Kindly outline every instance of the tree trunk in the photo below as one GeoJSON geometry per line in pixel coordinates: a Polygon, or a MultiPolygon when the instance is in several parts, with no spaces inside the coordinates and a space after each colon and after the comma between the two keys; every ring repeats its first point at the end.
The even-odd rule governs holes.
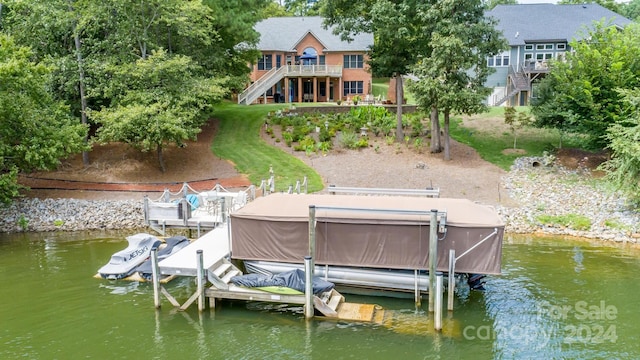
{"type": "Polygon", "coordinates": [[[403,90],[403,83],[402,76],[398,74],[396,77],[396,106],[397,104],[396,111],[397,122],[396,131],[396,142],[402,143],[404,139],[404,135],[402,123],[403,107],[403,101],[404,97],[403,90]]]}
{"type": "MultiPolygon", "coordinates": [[[[73,28],[76,56],[78,66],[79,82],[79,88],[81,104],[81,123],[85,125],[88,124],[86,112],[87,108],[87,101],[85,91],[85,78],[83,66],[83,59],[81,51],[81,44],[77,28],[77,24],[74,19],[73,28]]],[[[83,151],[82,154],[83,163],[84,167],[88,167],[90,165],[89,152],[87,151],[83,151]]],[[[88,144],[89,136],[88,130],[84,140],[85,144],[88,144]]],[[[72,2],[70,0],[68,4],[70,11],[73,11],[72,2]]]]}
{"type": "Polygon", "coordinates": [[[446,109],[444,112],[444,160],[448,162],[451,158],[450,157],[450,145],[449,130],[450,114],[450,110],[446,109]]]}
{"type": "Polygon", "coordinates": [[[438,153],[442,151],[442,148],[440,139],[440,135],[439,114],[437,106],[432,106],[431,111],[430,120],[431,118],[431,140],[430,153],[438,153]]]}
{"type": "Polygon", "coordinates": [[[158,159],[161,172],[164,173],[166,170],[165,163],[164,163],[162,146],[163,145],[159,144],[157,146],[157,157],[158,159]]]}

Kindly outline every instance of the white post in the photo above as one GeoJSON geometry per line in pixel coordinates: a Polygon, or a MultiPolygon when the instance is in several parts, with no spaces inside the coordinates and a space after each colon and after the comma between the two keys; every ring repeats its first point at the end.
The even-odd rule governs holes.
{"type": "Polygon", "coordinates": [[[196,251],[197,257],[197,275],[196,279],[197,283],[198,299],[198,310],[203,311],[205,307],[205,294],[204,279],[203,256],[203,250],[200,249],[196,251]]]}
{"type": "Polygon", "coordinates": [[[431,212],[430,227],[429,250],[429,312],[434,312],[434,302],[435,288],[436,286],[435,281],[435,277],[437,265],[437,243],[438,239],[437,232],[437,221],[438,209],[432,209],[431,212]]]}
{"type": "Polygon", "coordinates": [[[152,276],[152,280],[154,293],[154,305],[157,310],[161,307],[160,298],[160,288],[159,273],[157,253],[157,247],[153,247],[151,251],[152,276]]]}
{"type": "Polygon", "coordinates": [[[314,316],[313,293],[313,269],[312,260],[311,256],[306,256],[304,260],[305,272],[305,306],[304,310],[306,319],[310,319],[314,316]]]}
{"type": "Polygon", "coordinates": [[[442,287],[443,283],[443,275],[441,271],[436,274],[436,284],[435,305],[434,328],[437,332],[442,330],[442,309],[443,289],[442,287]]]}
{"type": "Polygon", "coordinates": [[[456,260],[455,255],[455,250],[450,248],[449,254],[449,258],[448,281],[448,303],[447,307],[448,311],[453,311],[454,304],[455,282],[455,264],[456,260]]]}
{"type": "Polygon", "coordinates": [[[414,269],[414,292],[415,304],[418,308],[421,304],[421,299],[419,285],[419,271],[418,269],[414,269]]]}

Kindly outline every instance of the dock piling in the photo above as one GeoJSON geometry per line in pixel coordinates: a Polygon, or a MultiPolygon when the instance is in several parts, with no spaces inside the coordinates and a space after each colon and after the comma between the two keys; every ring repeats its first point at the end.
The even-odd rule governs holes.
{"type": "Polygon", "coordinates": [[[448,302],[447,307],[448,311],[453,311],[454,304],[455,282],[455,261],[456,263],[455,250],[450,248],[449,253],[449,258],[448,281],[448,289],[447,287],[448,302]]]}
{"type": "Polygon", "coordinates": [[[442,330],[442,310],[443,290],[442,285],[443,287],[443,276],[442,272],[436,272],[436,282],[435,303],[434,324],[434,328],[437,332],[442,330]]]}
{"type": "Polygon", "coordinates": [[[152,276],[152,281],[154,293],[154,305],[157,310],[161,307],[160,298],[160,285],[159,276],[158,259],[157,254],[158,248],[154,246],[151,251],[152,276]]]}
{"type": "Polygon", "coordinates": [[[205,294],[205,276],[203,262],[204,264],[203,256],[203,252],[201,249],[196,251],[197,257],[197,276],[196,276],[198,296],[198,309],[201,313],[204,310],[206,301],[205,294]]]}
{"type": "Polygon", "coordinates": [[[313,268],[311,255],[304,258],[305,274],[305,306],[304,310],[306,319],[310,319],[314,316],[313,293],[313,268]]]}
{"type": "Polygon", "coordinates": [[[438,236],[437,232],[438,220],[437,222],[438,210],[433,208],[431,211],[430,227],[429,248],[429,312],[433,312],[434,310],[435,283],[435,277],[437,265],[437,248],[438,236]]]}

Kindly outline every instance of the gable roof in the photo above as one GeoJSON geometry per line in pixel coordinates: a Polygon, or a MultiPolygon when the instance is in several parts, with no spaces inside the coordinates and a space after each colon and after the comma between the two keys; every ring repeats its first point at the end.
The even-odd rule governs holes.
{"type": "Polygon", "coordinates": [[[295,49],[299,43],[307,34],[311,33],[324,47],[326,51],[366,51],[369,47],[373,45],[373,34],[359,34],[354,36],[351,42],[342,41],[339,35],[334,35],[331,28],[325,30],[322,24],[324,18],[317,16],[315,17],[277,17],[265,19],[255,25],[255,29],[260,35],[260,40],[256,47],[260,50],[285,51],[291,51],[295,49]]]}
{"type": "Polygon", "coordinates": [[[632,21],[596,3],[585,4],[560,5],[550,4],[533,4],[499,5],[485,14],[498,20],[497,29],[501,31],[511,46],[518,46],[530,42],[553,41],[563,41],[580,40],[585,33],[586,27],[592,28],[593,22],[603,20],[617,26],[624,27],[632,21]]]}

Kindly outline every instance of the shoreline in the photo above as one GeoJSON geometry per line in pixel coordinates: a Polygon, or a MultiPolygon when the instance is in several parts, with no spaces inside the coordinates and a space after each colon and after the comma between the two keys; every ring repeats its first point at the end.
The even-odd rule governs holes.
{"type": "MultiPolygon", "coordinates": [[[[640,240],[638,225],[640,221],[640,213],[625,206],[625,199],[616,193],[595,187],[589,176],[577,170],[568,170],[554,165],[533,167],[533,162],[544,163],[542,158],[520,158],[511,170],[502,177],[502,184],[508,192],[510,198],[519,205],[512,206],[491,204],[505,222],[505,234],[529,234],[539,236],[567,236],[607,242],[639,244],[640,240]],[[542,214],[554,216],[573,214],[584,216],[590,220],[592,225],[589,230],[576,230],[569,227],[543,225],[536,218],[542,214]]],[[[0,208],[0,232],[7,233],[26,232],[78,231],[145,229],[143,210],[143,196],[138,200],[133,199],[115,200],[89,200],[70,198],[51,199],[27,198],[16,199],[14,203],[7,207],[0,208]]]]}

